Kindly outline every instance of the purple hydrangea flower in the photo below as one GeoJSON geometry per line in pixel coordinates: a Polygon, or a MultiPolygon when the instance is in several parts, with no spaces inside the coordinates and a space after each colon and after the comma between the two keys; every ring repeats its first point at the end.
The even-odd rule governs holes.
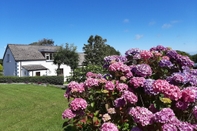
{"type": "Polygon", "coordinates": [[[153,82],[156,80],[152,79],[146,79],[144,83],[144,91],[149,94],[152,95],[156,95],[160,93],[155,91],[153,89],[153,82]]]}
{"type": "Polygon", "coordinates": [[[179,122],[177,125],[178,130],[181,131],[194,131],[193,128],[193,127],[190,123],[186,122],[179,122]]]}
{"type": "Polygon", "coordinates": [[[182,110],[186,110],[189,106],[190,104],[186,102],[181,101],[177,101],[176,104],[175,104],[178,109],[182,110]]]}
{"type": "Polygon", "coordinates": [[[122,96],[125,100],[126,101],[130,103],[131,104],[135,104],[138,100],[137,96],[132,92],[127,90],[124,90],[122,96]]]}
{"type": "Polygon", "coordinates": [[[159,52],[168,50],[167,49],[167,48],[161,45],[157,45],[159,46],[153,47],[149,50],[152,51],[158,51],[159,52]]]}
{"type": "Polygon", "coordinates": [[[153,113],[146,108],[145,107],[141,107],[137,106],[138,107],[132,107],[129,111],[129,115],[131,115],[136,123],[139,123],[141,126],[145,126],[151,124],[152,122],[153,113]]]}
{"type": "Polygon", "coordinates": [[[127,60],[128,59],[124,56],[113,55],[111,56],[106,56],[104,59],[104,66],[102,67],[107,68],[108,68],[111,63],[116,62],[120,62],[125,63],[127,60]]]}
{"type": "Polygon", "coordinates": [[[101,127],[100,131],[119,131],[116,125],[115,124],[110,122],[105,122],[107,123],[103,123],[101,127]]]}
{"type": "Polygon", "coordinates": [[[172,109],[168,108],[164,108],[158,112],[155,113],[153,117],[153,120],[158,123],[164,123],[162,124],[167,123],[173,123],[177,121],[177,119],[172,109]]]}
{"type": "Polygon", "coordinates": [[[133,131],[144,131],[142,130],[138,127],[134,127],[130,130],[133,131]]]}
{"type": "Polygon", "coordinates": [[[194,66],[194,62],[191,60],[190,59],[188,56],[183,56],[179,54],[177,56],[177,61],[181,66],[185,66],[192,67],[194,66]]]}
{"type": "Polygon", "coordinates": [[[75,99],[71,101],[70,105],[69,105],[71,110],[73,111],[77,111],[86,109],[87,105],[87,104],[86,100],[85,100],[81,98],[75,98],[75,99]]]}
{"type": "Polygon", "coordinates": [[[130,56],[134,56],[139,54],[140,52],[141,51],[137,48],[131,48],[133,49],[129,49],[129,50],[125,52],[126,57],[130,56]]]}
{"type": "Polygon", "coordinates": [[[151,67],[147,64],[139,64],[135,66],[132,70],[132,71],[136,76],[143,77],[147,77],[152,75],[152,71],[151,67]]]}
{"type": "Polygon", "coordinates": [[[114,100],[115,107],[123,107],[126,103],[125,99],[122,97],[118,98],[114,100]]]}
{"type": "Polygon", "coordinates": [[[175,60],[177,57],[178,53],[174,50],[168,50],[166,54],[169,58],[175,60]]]}
{"type": "Polygon", "coordinates": [[[172,62],[166,59],[162,59],[161,61],[160,59],[159,66],[161,67],[165,67],[170,68],[174,65],[171,63],[172,62]]]}
{"type": "Polygon", "coordinates": [[[166,123],[162,125],[162,131],[178,131],[176,125],[171,123],[166,123]]]}
{"type": "Polygon", "coordinates": [[[65,119],[66,118],[71,119],[75,117],[76,115],[72,110],[68,108],[68,109],[65,110],[62,114],[62,118],[65,119]]]}

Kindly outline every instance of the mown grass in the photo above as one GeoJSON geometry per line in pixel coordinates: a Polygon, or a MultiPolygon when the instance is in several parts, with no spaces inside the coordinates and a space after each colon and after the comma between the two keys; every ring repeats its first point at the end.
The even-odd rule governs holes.
{"type": "Polygon", "coordinates": [[[61,88],[51,87],[47,86],[47,87],[37,85],[25,84],[0,84],[0,131],[61,131],[63,130],[62,125],[64,121],[61,117],[62,112],[64,111],[67,105],[66,101],[63,96],[65,90],[59,89],[61,88]]]}

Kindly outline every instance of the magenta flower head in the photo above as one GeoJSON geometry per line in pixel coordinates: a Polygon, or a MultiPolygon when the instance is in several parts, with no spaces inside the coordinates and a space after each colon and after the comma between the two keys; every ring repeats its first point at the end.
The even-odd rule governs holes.
{"type": "Polygon", "coordinates": [[[153,56],[152,52],[144,50],[142,50],[141,52],[140,50],[140,55],[142,59],[146,60],[152,58],[150,57],[154,57],[153,56]]]}
{"type": "Polygon", "coordinates": [[[116,85],[116,89],[121,92],[123,92],[123,91],[128,89],[128,85],[124,83],[119,83],[116,85]]]}
{"type": "Polygon", "coordinates": [[[65,110],[62,114],[62,118],[65,119],[65,118],[70,119],[74,118],[76,116],[75,112],[74,114],[72,110],[68,108],[68,109],[65,110]]]}
{"type": "Polygon", "coordinates": [[[105,89],[109,91],[113,91],[115,88],[115,86],[113,82],[111,81],[107,81],[104,86],[105,89]]]}
{"type": "Polygon", "coordinates": [[[136,123],[138,123],[142,126],[146,126],[152,123],[152,121],[153,113],[151,111],[144,107],[140,107],[138,106],[136,107],[132,107],[129,111],[129,115],[131,115],[136,123]]]}
{"type": "Polygon", "coordinates": [[[137,96],[132,92],[127,90],[124,90],[122,96],[125,100],[126,101],[131,104],[135,104],[138,100],[137,96]]]}
{"type": "Polygon", "coordinates": [[[70,105],[69,105],[71,109],[71,110],[76,111],[78,111],[86,109],[87,105],[87,104],[86,100],[85,100],[81,98],[76,98],[72,101],[71,101],[70,105]]]}
{"type": "Polygon", "coordinates": [[[101,127],[100,131],[119,131],[116,125],[110,122],[105,122],[107,123],[103,123],[101,127]]]}
{"type": "Polygon", "coordinates": [[[99,86],[99,82],[98,79],[90,78],[86,78],[88,79],[84,82],[84,86],[88,88],[94,87],[95,86],[99,86]]]}
{"type": "Polygon", "coordinates": [[[129,82],[131,86],[135,87],[133,88],[143,87],[145,82],[146,81],[144,77],[135,77],[131,78],[129,82]]]}
{"type": "Polygon", "coordinates": [[[83,83],[80,83],[73,81],[69,83],[68,86],[68,87],[72,93],[75,92],[83,93],[81,92],[85,91],[85,89],[83,83]]]}
{"type": "Polygon", "coordinates": [[[177,126],[176,128],[176,124],[168,123],[166,123],[162,125],[162,131],[178,131],[177,126]]]}
{"type": "Polygon", "coordinates": [[[133,74],[137,75],[135,76],[143,77],[147,77],[152,75],[152,71],[151,67],[147,64],[139,64],[135,66],[132,70],[133,74]]]}
{"type": "Polygon", "coordinates": [[[194,91],[195,90],[193,90],[189,88],[186,88],[182,90],[182,98],[184,102],[195,102],[196,95],[194,91]]]}
{"type": "Polygon", "coordinates": [[[163,109],[158,112],[157,112],[154,114],[153,119],[156,123],[164,123],[162,124],[167,123],[173,123],[178,121],[178,120],[175,115],[172,109],[168,108],[163,108],[163,109]]]}

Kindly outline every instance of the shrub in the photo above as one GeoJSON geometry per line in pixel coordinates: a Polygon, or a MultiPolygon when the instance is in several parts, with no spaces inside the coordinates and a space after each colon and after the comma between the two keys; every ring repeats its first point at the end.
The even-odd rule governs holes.
{"type": "Polygon", "coordinates": [[[0,83],[39,83],[37,84],[45,83],[57,85],[63,85],[64,81],[64,80],[63,76],[47,76],[31,77],[23,77],[7,76],[1,76],[0,79],[0,83]]]}
{"type": "Polygon", "coordinates": [[[67,120],[66,123],[69,124],[65,129],[72,128],[72,130],[84,130],[119,131],[168,131],[192,131],[197,130],[197,70],[192,68],[194,63],[189,57],[180,55],[174,50],[159,45],[148,50],[131,49],[125,52],[125,56],[111,56],[105,57],[105,63],[104,67],[108,70],[108,73],[102,76],[94,74],[94,73],[87,75],[87,79],[81,83],[73,81],[68,84],[68,87],[64,95],[70,102],[68,108],[63,112],[62,117],[67,120]]]}
{"type": "Polygon", "coordinates": [[[97,73],[103,74],[107,71],[105,70],[104,70],[102,66],[94,65],[86,65],[88,66],[84,66],[76,68],[71,74],[71,75],[67,77],[67,82],[75,81],[80,82],[81,82],[85,81],[86,77],[86,75],[88,72],[97,73]]]}

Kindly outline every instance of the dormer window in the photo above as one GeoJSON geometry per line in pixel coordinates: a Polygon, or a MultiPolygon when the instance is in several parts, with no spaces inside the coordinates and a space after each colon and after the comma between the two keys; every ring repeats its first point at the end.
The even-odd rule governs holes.
{"type": "Polygon", "coordinates": [[[53,53],[45,53],[45,56],[46,60],[53,60],[53,53]]]}

